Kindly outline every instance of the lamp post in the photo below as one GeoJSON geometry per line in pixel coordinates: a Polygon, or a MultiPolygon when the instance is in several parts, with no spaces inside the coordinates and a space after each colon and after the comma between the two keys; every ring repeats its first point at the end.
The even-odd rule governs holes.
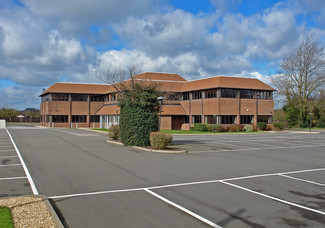
{"type": "Polygon", "coordinates": [[[310,127],[309,132],[311,132],[311,126],[312,128],[311,124],[312,125],[311,123],[311,119],[312,113],[309,113],[309,129],[310,127]]]}
{"type": "Polygon", "coordinates": [[[159,110],[159,121],[158,130],[160,133],[161,121],[161,109],[164,98],[164,97],[161,96],[156,99],[158,100],[160,105],[159,110]]]}

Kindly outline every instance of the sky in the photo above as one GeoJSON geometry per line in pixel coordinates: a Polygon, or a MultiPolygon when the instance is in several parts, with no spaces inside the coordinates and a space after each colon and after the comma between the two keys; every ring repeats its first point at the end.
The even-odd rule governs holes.
{"type": "Polygon", "coordinates": [[[94,74],[104,75],[108,67],[118,67],[127,68],[132,65],[136,65],[144,72],[157,72],[176,73],[188,80],[192,80],[220,75],[257,78],[268,83],[270,76],[276,74],[279,63],[295,49],[307,34],[311,33],[316,42],[325,48],[325,0],[285,0],[281,1],[271,0],[264,1],[256,0],[68,0],[0,0],[0,107],[8,107],[20,110],[31,107],[39,109],[41,92],[57,82],[102,83],[94,74]]]}

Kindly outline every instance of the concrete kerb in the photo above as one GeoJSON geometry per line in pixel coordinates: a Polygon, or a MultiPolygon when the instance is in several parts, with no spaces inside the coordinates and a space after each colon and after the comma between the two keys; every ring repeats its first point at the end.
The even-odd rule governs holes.
{"type": "MultiPolygon", "coordinates": [[[[132,148],[145,151],[161,153],[171,153],[169,154],[178,153],[186,153],[189,151],[185,150],[164,150],[152,149],[135,146],[130,147],[132,148]]],[[[124,146],[124,144],[123,143],[110,140],[105,141],[108,143],[116,144],[117,145],[124,146]]]]}
{"type": "Polygon", "coordinates": [[[1,198],[0,199],[9,199],[25,197],[41,198],[42,200],[45,204],[50,214],[53,219],[54,222],[58,228],[64,228],[63,224],[62,223],[52,206],[47,197],[43,195],[23,195],[21,196],[13,196],[1,198]]]}
{"type": "Polygon", "coordinates": [[[47,198],[48,197],[46,197],[42,195],[38,195],[43,198],[44,202],[46,205],[52,217],[58,228],[64,228],[63,224],[62,223],[52,206],[52,205],[47,198]]]}

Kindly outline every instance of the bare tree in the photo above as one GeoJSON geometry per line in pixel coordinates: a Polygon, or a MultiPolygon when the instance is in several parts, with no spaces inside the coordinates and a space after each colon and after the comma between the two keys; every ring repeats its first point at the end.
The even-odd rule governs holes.
{"type": "Polygon", "coordinates": [[[302,42],[289,57],[285,58],[280,64],[279,74],[271,78],[272,82],[278,91],[278,93],[286,98],[289,105],[296,106],[299,110],[299,116],[306,116],[308,109],[308,103],[315,95],[317,91],[325,86],[325,55],[322,47],[316,42],[312,41],[312,35],[308,34],[302,42]]]}

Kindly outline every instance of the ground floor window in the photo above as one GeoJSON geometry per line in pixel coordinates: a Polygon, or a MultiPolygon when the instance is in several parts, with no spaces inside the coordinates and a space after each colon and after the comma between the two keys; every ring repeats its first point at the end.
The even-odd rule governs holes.
{"type": "Polygon", "coordinates": [[[52,115],[52,122],[59,123],[67,123],[68,121],[68,115],[52,115]]]}
{"type": "Polygon", "coordinates": [[[90,118],[90,122],[96,122],[96,123],[100,122],[100,116],[91,115],[90,118]]]}
{"type": "Polygon", "coordinates": [[[252,115],[244,115],[240,116],[240,123],[243,124],[253,124],[254,122],[254,116],[252,115]]]}
{"type": "Polygon", "coordinates": [[[72,115],[72,122],[77,123],[83,123],[87,122],[87,115],[72,115]]]}
{"type": "Polygon", "coordinates": [[[193,115],[192,117],[192,121],[193,125],[195,123],[202,123],[202,119],[201,115],[193,115]]]}
{"type": "Polygon", "coordinates": [[[217,124],[217,116],[215,115],[206,115],[205,118],[205,123],[208,124],[217,124]]]}
{"type": "Polygon", "coordinates": [[[236,120],[237,116],[235,115],[224,115],[222,116],[221,117],[221,124],[236,124],[236,120]]]}
{"type": "Polygon", "coordinates": [[[189,123],[189,116],[184,116],[184,123],[189,123]]]}
{"type": "Polygon", "coordinates": [[[119,115],[107,115],[105,116],[100,116],[100,128],[104,128],[108,129],[110,126],[115,125],[119,125],[119,115]]]}
{"type": "Polygon", "coordinates": [[[268,124],[271,124],[272,122],[272,116],[262,115],[264,116],[258,116],[257,121],[258,122],[264,122],[268,124]]]}

